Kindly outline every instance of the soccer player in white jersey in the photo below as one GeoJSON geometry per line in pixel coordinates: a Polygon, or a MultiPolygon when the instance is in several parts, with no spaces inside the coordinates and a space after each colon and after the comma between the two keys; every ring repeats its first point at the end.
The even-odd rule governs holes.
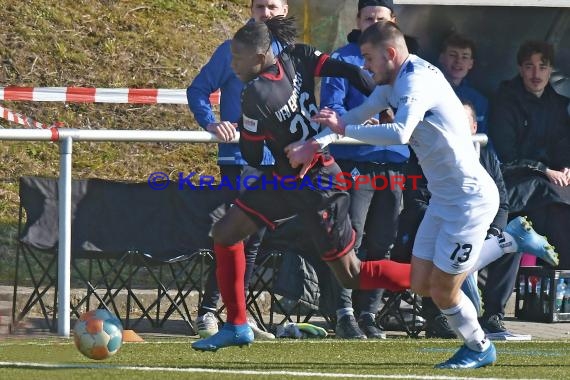
{"type": "Polygon", "coordinates": [[[411,277],[412,290],[431,297],[448,319],[449,324],[465,343],[450,359],[435,366],[439,368],[479,368],[496,362],[496,348],[486,337],[478,322],[475,308],[460,289],[462,282],[476,263],[488,229],[498,209],[499,199],[497,187],[480,163],[473,147],[462,104],[441,72],[434,66],[414,55],[409,54],[401,31],[393,22],[378,22],[364,31],[359,41],[366,68],[373,73],[373,78],[379,86],[362,105],[339,117],[335,110],[322,109],[313,119],[336,133],[322,133],[311,140],[321,148],[343,135],[376,145],[409,144],[415,151],[428,182],[428,188],[432,195],[426,214],[418,230],[413,250],[411,277]],[[358,125],[371,115],[389,107],[395,110],[394,122],[376,125],[358,125]]]}

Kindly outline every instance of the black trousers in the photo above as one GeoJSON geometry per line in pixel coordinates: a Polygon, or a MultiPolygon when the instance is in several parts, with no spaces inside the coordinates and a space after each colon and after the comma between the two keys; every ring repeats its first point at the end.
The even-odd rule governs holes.
{"type": "MultiPolygon", "coordinates": [[[[398,232],[398,220],[401,209],[402,195],[402,189],[393,183],[394,177],[403,175],[403,164],[381,164],[369,162],[358,162],[350,160],[336,160],[343,172],[352,173],[354,178],[358,175],[371,177],[378,176],[375,184],[370,183],[360,184],[357,190],[354,185],[350,191],[351,201],[349,213],[352,225],[356,233],[355,250],[362,261],[383,259],[389,256],[398,232]],[[376,190],[384,187],[384,190],[376,190]]],[[[352,307],[354,302],[355,309],[360,312],[367,312],[376,313],[379,309],[383,290],[353,291],[349,289],[340,288],[337,309],[352,307]]]]}

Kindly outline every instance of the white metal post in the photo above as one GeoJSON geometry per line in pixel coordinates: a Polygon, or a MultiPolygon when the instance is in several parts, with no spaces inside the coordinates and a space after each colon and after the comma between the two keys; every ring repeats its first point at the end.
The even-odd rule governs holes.
{"type": "Polygon", "coordinates": [[[64,137],[60,143],[60,166],[59,189],[59,218],[58,273],[58,300],[57,307],[58,335],[64,337],[69,337],[70,333],[70,281],[71,241],[71,210],[72,156],[72,137],[64,137]]]}

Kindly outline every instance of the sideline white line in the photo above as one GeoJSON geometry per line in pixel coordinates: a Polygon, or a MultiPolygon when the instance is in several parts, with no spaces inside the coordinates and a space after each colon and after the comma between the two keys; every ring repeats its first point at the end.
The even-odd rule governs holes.
{"type": "MultiPolygon", "coordinates": [[[[237,375],[270,375],[292,377],[317,377],[340,378],[366,378],[399,379],[434,380],[450,380],[454,379],[473,380],[508,380],[503,378],[490,378],[447,376],[427,376],[417,375],[357,374],[337,373],[307,372],[264,370],[228,370],[204,368],[153,367],[133,366],[98,364],[67,364],[45,363],[23,362],[0,362],[0,368],[53,369],[107,369],[137,371],[160,372],[207,373],[211,373],[237,375]]],[[[523,380],[541,380],[539,379],[520,379],[523,380]]]]}
{"type": "MultiPolygon", "coordinates": [[[[15,339],[0,340],[0,347],[13,346],[23,346],[27,345],[38,346],[45,346],[57,344],[63,345],[73,343],[73,341],[67,338],[62,339],[54,338],[48,338],[43,341],[23,341],[15,339]]],[[[293,344],[303,343],[310,344],[338,344],[339,340],[331,339],[299,340],[291,339],[277,339],[270,341],[255,341],[254,345],[293,344]]],[[[530,343],[536,345],[549,344],[570,345],[570,340],[536,340],[532,341],[499,341],[501,348],[518,345],[525,345],[530,343]]],[[[123,342],[123,344],[133,344],[137,345],[142,344],[146,345],[151,344],[155,345],[168,344],[181,344],[188,345],[198,339],[192,338],[185,340],[177,340],[180,338],[173,338],[176,340],[167,340],[170,338],[157,338],[160,340],[151,340],[155,337],[151,337],[150,339],[143,342],[123,342]]],[[[360,340],[350,341],[350,344],[390,344],[399,341],[360,340]]],[[[450,341],[440,340],[435,340],[428,343],[432,345],[447,345],[450,341]]],[[[451,350],[456,348],[449,348],[451,350]]]]}

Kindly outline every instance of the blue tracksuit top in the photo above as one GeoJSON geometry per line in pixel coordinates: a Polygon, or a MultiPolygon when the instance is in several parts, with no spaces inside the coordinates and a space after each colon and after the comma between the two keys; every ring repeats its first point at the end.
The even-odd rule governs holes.
{"type": "MultiPolygon", "coordinates": [[[[409,157],[409,148],[405,145],[379,146],[367,145],[348,145],[334,144],[330,146],[330,152],[335,159],[342,159],[366,162],[389,163],[401,163],[407,161],[409,157]]],[[[334,109],[341,115],[345,114],[349,110],[359,105],[367,98],[361,93],[350,85],[346,79],[340,78],[327,77],[322,79],[321,88],[321,108],[326,107],[334,109]]],[[[331,57],[337,59],[362,67],[364,64],[364,59],[361,55],[359,45],[355,42],[349,42],[348,44],[340,48],[333,53],[331,57]]],[[[354,30],[348,37],[349,41],[353,40],[352,36],[356,34],[354,30]]]]}
{"type": "Polygon", "coordinates": [[[477,128],[477,133],[483,133],[487,134],[487,124],[488,102],[487,98],[478,91],[468,84],[467,80],[463,79],[459,86],[452,86],[459,99],[463,101],[465,100],[471,102],[475,108],[477,120],[478,127],[477,128]]]}
{"type": "MultiPolygon", "coordinates": [[[[244,85],[237,77],[231,68],[231,52],[230,48],[231,40],[227,40],[218,47],[208,62],[203,67],[187,89],[188,104],[198,124],[205,129],[209,123],[217,122],[209,98],[210,94],[218,89],[221,89],[220,108],[220,121],[228,121],[236,124],[241,116],[241,93],[244,85]]],[[[218,165],[243,165],[248,164],[242,157],[238,144],[232,144],[220,143],[218,151],[218,165]]],[[[262,165],[274,165],[274,159],[267,147],[265,147],[262,165]]],[[[280,46],[275,41],[272,46],[275,55],[281,50],[280,46]]]]}

